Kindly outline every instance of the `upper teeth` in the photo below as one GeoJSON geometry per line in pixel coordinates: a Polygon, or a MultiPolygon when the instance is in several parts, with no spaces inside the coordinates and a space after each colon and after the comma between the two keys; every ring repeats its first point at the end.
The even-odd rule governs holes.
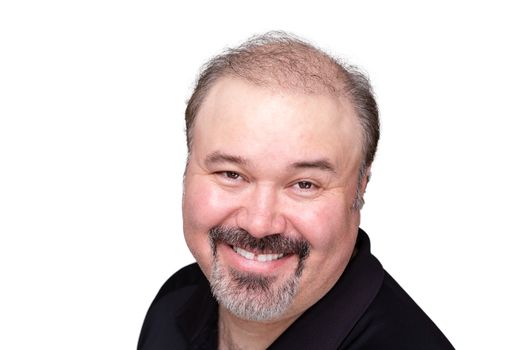
{"type": "Polygon", "coordinates": [[[284,254],[280,253],[281,254],[255,254],[238,247],[233,247],[234,251],[238,254],[249,260],[255,260],[261,262],[271,261],[276,260],[282,257],[283,257],[284,254]]]}

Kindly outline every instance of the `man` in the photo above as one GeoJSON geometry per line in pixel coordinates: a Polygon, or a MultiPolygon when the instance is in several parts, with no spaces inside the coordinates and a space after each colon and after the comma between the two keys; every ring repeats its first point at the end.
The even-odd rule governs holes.
{"type": "Polygon", "coordinates": [[[189,151],[184,183],[183,214],[185,240],[197,263],[184,268],[172,276],[161,289],[147,314],[139,341],[140,349],[453,349],[447,339],[371,255],[369,238],[359,227],[361,207],[379,137],[379,124],[377,107],[367,78],[354,67],[343,65],[311,45],[283,33],[270,33],[256,38],[211,60],[202,72],[186,110],[187,145],[189,151]]]}

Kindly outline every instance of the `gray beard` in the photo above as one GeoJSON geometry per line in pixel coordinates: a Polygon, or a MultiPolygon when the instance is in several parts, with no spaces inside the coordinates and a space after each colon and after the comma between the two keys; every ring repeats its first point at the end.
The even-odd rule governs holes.
{"type": "Polygon", "coordinates": [[[299,281],[304,265],[304,260],[300,259],[298,266],[294,274],[289,278],[278,285],[277,278],[239,272],[233,269],[226,269],[219,261],[216,254],[213,261],[210,279],[211,291],[219,303],[233,314],[242,319],[254,321],[269,321],[279,318],[288,309],[297,293],[299,281]]]}

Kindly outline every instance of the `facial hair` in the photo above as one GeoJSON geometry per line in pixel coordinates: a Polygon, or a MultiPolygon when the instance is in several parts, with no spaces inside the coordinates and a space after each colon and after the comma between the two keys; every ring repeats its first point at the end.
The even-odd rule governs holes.
{"type": "Polygon", "coordinates": [[[304,240],[285,237],[281,234],[276,234],[257,239],[244,230],[239,228],[218,226],[211,229],[209,233],[210,242],[213,253],[212,271],[210,277],[210,282],[212,293],[219,303],[233,314],[240,318],[255,321],[268,321],[278,318],[288,309],[297,293],[300,278],[304,267],[304,263],[310,251],[310,244],[304,240]],[[276,254],[281,253],[285,255],[295,254],[300,258],[294,273],[282,282],[278,282],[277,276],[266,276],[258,274],[242,272],[223,266],[217,254],[217,246],[220,243],[248,250],[254,250],[276,254]]]}

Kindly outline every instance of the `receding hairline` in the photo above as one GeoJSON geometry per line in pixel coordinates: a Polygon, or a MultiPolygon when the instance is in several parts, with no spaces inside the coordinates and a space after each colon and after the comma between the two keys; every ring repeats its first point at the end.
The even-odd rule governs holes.
{"type": "Polygon", "coordinates": [[[254,87],[254,88],[268,91],[273,96],[284,96],[305,95],[312,97],[323,97],[329,99],[332,106],[338,110],[337,112],[342,119],[351,119],[350,124],[357,129],[359,134],[359,144],[360,152],[364,153],[364,139],[363,128],[360,122],[355,106],[349,99],[349,97],[335,91],[330,90],[314,91],[306,91],[292,87],[283,87],[274,83],[258,84],[241,77],[226,74],[218,79],[210,86],[208,91],[201,103],[195,117],[191,131],[193,140],[193,133],[197,120],[203,111],[203,107],[207,110],[206,115],[210,115],[209,102],[216,103],[222,99],[224,92],[232,88],[232,84],[238,84],[236,83],[246,84],[247,88],[254,87]]]}
{"type": "Polygon", "coordinates": [[[379,122],[377,118],[378,111],[367,76],[354,66],[348,65],[308,42],[296,36],[281,32],[272,32],[259,36],[253,37],[237,48],[232,48],[213,58],[202,68],[193,94],[188,102],[186,113],[186,125],[188,148],[191,153],[192,129],[201,106],[213,87],[221,80],[228,77],[241,79],[262,87],[284,91],[311,94],[327,94],[341,98],[347,101],[357,115],[361,130],[363,154],[366,163],[370,164],[373,160],[379,137],[379,122]]]}

